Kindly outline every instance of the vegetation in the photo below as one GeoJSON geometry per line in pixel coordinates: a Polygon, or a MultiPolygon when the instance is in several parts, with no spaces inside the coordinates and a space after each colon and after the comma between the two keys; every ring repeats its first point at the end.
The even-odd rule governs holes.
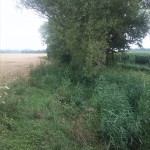
{"type": "Polygon", "coordinates": [[[117,49],[122,51],[130,47],[128,46],[134,43],[141,46],[141,41],[146,35],[149,29],[149,11],[147,11],[146,6],[149,7],[149,1],[141,0],[130,0],[126,1],[114,0],[82,0],[78,1],[74,0],[59,0],[55,1],[51,0],[20,0],[22,4],[28,8],[32,8],[48,18],[48,22],[44,25],[41,31],[46,44],[48,45],[47,49],[48,55],[58,59],[59,61],[68,63],[73,69],[82,70],[85,75],[90,75],[95,73],[100,64],[111,64],[114,59],[114,50],[117,49]]]}
{"type": "Polygon", "coordinates": [[[150,53],[148,52],[133,52],[135,51],[126,53],[118,54],[118,52],[115,56],[116,62],[120,64],[119,65],[127,69],[133,69],[131,70],[141,71],[150,72],[150,53]]]}
{"type": "Polygon", "coordinates": [[[127,63],[135,64],[146,65],[150,65],[150,53],[146,52],[145,53],[137,52],[130,52],[128,53],[118,54],[117,53],[116,58],[118,62],[127,63]]]}
{"type": "Polygon", "coordinates": [[[50,65],[42,65],[37,69],[32,71],[30,79],[26,81],[21,80],[11,85],[9,90],[7,87],[1,88],[0,109],[1,113],[0,122],[0,126],[1,138],[0,143],[1,149],[5,150],[10,149],[14,150],[27,149],[31,150],[36,149],[38,150],[43,149],[47,150],[49,149],[84,150],[88,150],[92,149],[97,150],[101,149],[118,150],[130,150],[134,149],[141,150],[146,150],[150,149],[150,133],[149,129],[150,123],[150,91],[150,80],[149,75],[139,71],[125,70],[121,67],[113,68],[104,68],[96,75],[92,77],[88,77],[80,78],[80,81],[76,82],[76,77],[73,77],[69,67],[65,67],[54,63],[50,65]]]}
{"type": "Polygon", "coordinates": [[[130,44],[134,43],[140,46],[142,38],[145,36],[149,29],[148,22],[148,13],[149,1],[137,0],[119,1],[121,0],[83,0],[79,1],[73,0],[21,0],[22,4],[27,7],[34,9],[46,16],[49,21],[40,29],[48,46],[47,50],[49,58],[52,57],[52,63],[47,65],[41,65],[38,69],[32,71],[30,78],[26,81],[19,80],[9,87],[1,87],[0,108],[0,130],[1,134],[0,139],[0,143],[1,149],[6,150],[8,149],[15,150],[25,149],[32,150],[93,150],[150,150],[150,144],[150,80],[148,71],[139,69],[135,66],[128,69],[132,65],[136,65],[137,61],[143,64],[147,67],[144,62],[145,57],[141,55],[137,56],[115,54],[116,48],[123,52],[130,44]],[[114,66],[109,65],[113,62],[114,66]],[[116,65],[113,61],[116,60],[116,65]]]}
{"type": "Polygon", "coordinates": [[[133,51],[138,52],[136,51],[140,52],[142,51],[143,52],[150,52],[150,48],[135,48],[130,50],[132,51],[135,52],[133,51]]]}

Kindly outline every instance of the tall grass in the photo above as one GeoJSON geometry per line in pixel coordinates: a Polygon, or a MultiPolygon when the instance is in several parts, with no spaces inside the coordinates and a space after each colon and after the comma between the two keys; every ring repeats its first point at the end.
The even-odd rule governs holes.
{"type": "Polygon", "coordinates": [[[127,52],[129,53],[116,54],[115,56],[115,60],[116,58],[118,62],[131,63],[142,65],[150,65],[150,53],[144,52],[146,53],[137,52],[133,53],[135,52],[131,53],[133,52],[127,52]]]}
{"type": "Polygon", "coordinates": [[[11,86],[8,95],[4,95],[1,99],[5,102],[0,104],[0,111],[1,115],[0,120],[0,131],[1,133],[0,148],[4,150],[12,149],[13,150],[27,149],[58,150],[62,149],[65,150],[115,150],[150,150],[150,127],[150,82],[149,75],[142,72],[125,70],[122,68],[112,68],[103,69],[96,75],[92,77],[83,77],[78,80],[79,76],[73,72],[72,68],[66,67],[57,64],[52,64],[50,65],[43,65],[32,71],[29,81],[18,81],[11,86]]]}
{"type": "Polygon", "coordinates": [[[150,134],[149,132],[149,121],[150,116],[149,114],[150,106],[150,102],[149,98],[150,94],[150,83],[149,77],[143,74],[132,71],[128,71],[128,75],[127,72],[122,70],[122,72],[115,71],[110,69],[103,72],[100,76],[96,81],[97,84],[95,88],[95,91],[92,98],[93,107],[97,108],[97,114],[99,119],[99,123],[95,129],[97,128],[97,132],[98,132],[100,136],[100,140],[104,142],[108,149],[122,149],[126,150],[131,149],[149,149],[150,143],[145,145],[145,141],[149,141],[150,134]],[[144,136],[143,137],[144,133],[148,133],[144,136]]]}

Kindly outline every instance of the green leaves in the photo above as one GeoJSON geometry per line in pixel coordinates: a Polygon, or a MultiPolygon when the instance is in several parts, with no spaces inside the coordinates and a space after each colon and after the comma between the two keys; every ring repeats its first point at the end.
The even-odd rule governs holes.
{"type": "Polygon", "coordinates": [[[48,24],[43,26],[42,31],[43,37],[47,46],[48,55],[53,57],[61,61],[64,55],[70,55],[70,64],[68,65],[75,66],[79,69],[79,68],[90,74],[99,66],[99,61],[102,65],[105,62],[109,63],[113,57],[114,50],[116,49],[120,50],[120,49],[124,50],[134,43],[141,46],[141,42],[150,28],[148,25],[148,11],[144,9],[143,4],[148,6],[148,1],[134,0],[123,1],[117,0],[106,0],[108,1],[100,0],[79,0],[81,1],[73,0],[54,0],[20,0],[22,4],[39,12],[48,17],[48,24]],[[112,57],[105,57],[111,53],[112,57]],[[106,61],[102,61],[100,60],[109,59],[106,61]]]}

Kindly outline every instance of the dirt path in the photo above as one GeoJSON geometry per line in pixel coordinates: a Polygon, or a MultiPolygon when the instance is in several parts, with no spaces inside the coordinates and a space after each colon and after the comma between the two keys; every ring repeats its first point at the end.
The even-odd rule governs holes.
{"type": "Polygon", "coordinates": [[[7,84],[19,78],[29,77],[28,76],[29,74],[31,69],[36,66],[40,64],[40,63],[44,61],[43,57],[47,55],[45,54],[0,54],[0,85],[3,84],[7,84]]]}

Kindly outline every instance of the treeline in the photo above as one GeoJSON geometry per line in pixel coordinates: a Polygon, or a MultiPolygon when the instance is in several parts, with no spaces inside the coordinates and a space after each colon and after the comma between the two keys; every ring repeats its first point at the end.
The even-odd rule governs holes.
{"type": "Polygon", "coordinates": [[[34,50],[27,49],[23,50],[0,50],[0,53],[46,53],[46,50],[34,50]]]}
{"type": "Polygon", "coordinates": [[[125,50],[130,48],[130,44],[135,44],[141,46],[142,42],[142,38],[146,36],[149,29],[149,12],[144,8],[149,8],[149,1],[145,0],[130,0],[126,1],[114,0],[83,0],[79,1],[75,0],[56,0],[58,1],[50,0],[20,0],[23,6],[30,8],[35,10],[44,16],[49,20],[45,23],[41,29],[42,34],[46,44],[47,44],[47,48],[48,56],[56,59],[64,63],[69,64],[72,70],[76,70],[78,72],[82,70],[83,74],[91,74],[96,73],[99,66],[112,64],[114,60],[114,54],[115,49],[125,50]]]}
{"type": "Polygon", "coordinates": [[[35,149],[50,150],[143,150],[150,150],[150,80],[148,72],[141,72],[147,69],[136,68],[132,65],[128,66],[128,62],[148,63],[143,61],[143,57],[139,56],[125,56],[126,53],[116,53],[115,50],[128,50],[131,44],[135,44],[141,47],[142,39],[146,36],[149,29],[149,15],[147,9],[150,5],[150,0],[68,0],[20,0],[25,7],[34,9],[48,18],[48,22],[40,29],[47,45],[48,56],[54,58],[50,63],[42,64],[35,70],[31,70],[31,75],[27,81],[19,81],[11,87],[8,94],[4,94],[8,88],[4,86],[0,100],[0,131],[2,131],[0,145],[3,150],[17,150],[24,149],[31,150],[35,149]],[[111,65],[116,61],[113,60],[118,60],[117,65],[111,65]],[[124,55],[120,58],[115,55],[124,55]],[[124,63],[118,61],[123,59],[124,63]]]}
{"type": "Polygon", "coordinates": [[[135,49],[131,49],[131,51],[143,51],[141,52],[146,51],[150,51],[150,48],[133,48],[135,49]]]}

